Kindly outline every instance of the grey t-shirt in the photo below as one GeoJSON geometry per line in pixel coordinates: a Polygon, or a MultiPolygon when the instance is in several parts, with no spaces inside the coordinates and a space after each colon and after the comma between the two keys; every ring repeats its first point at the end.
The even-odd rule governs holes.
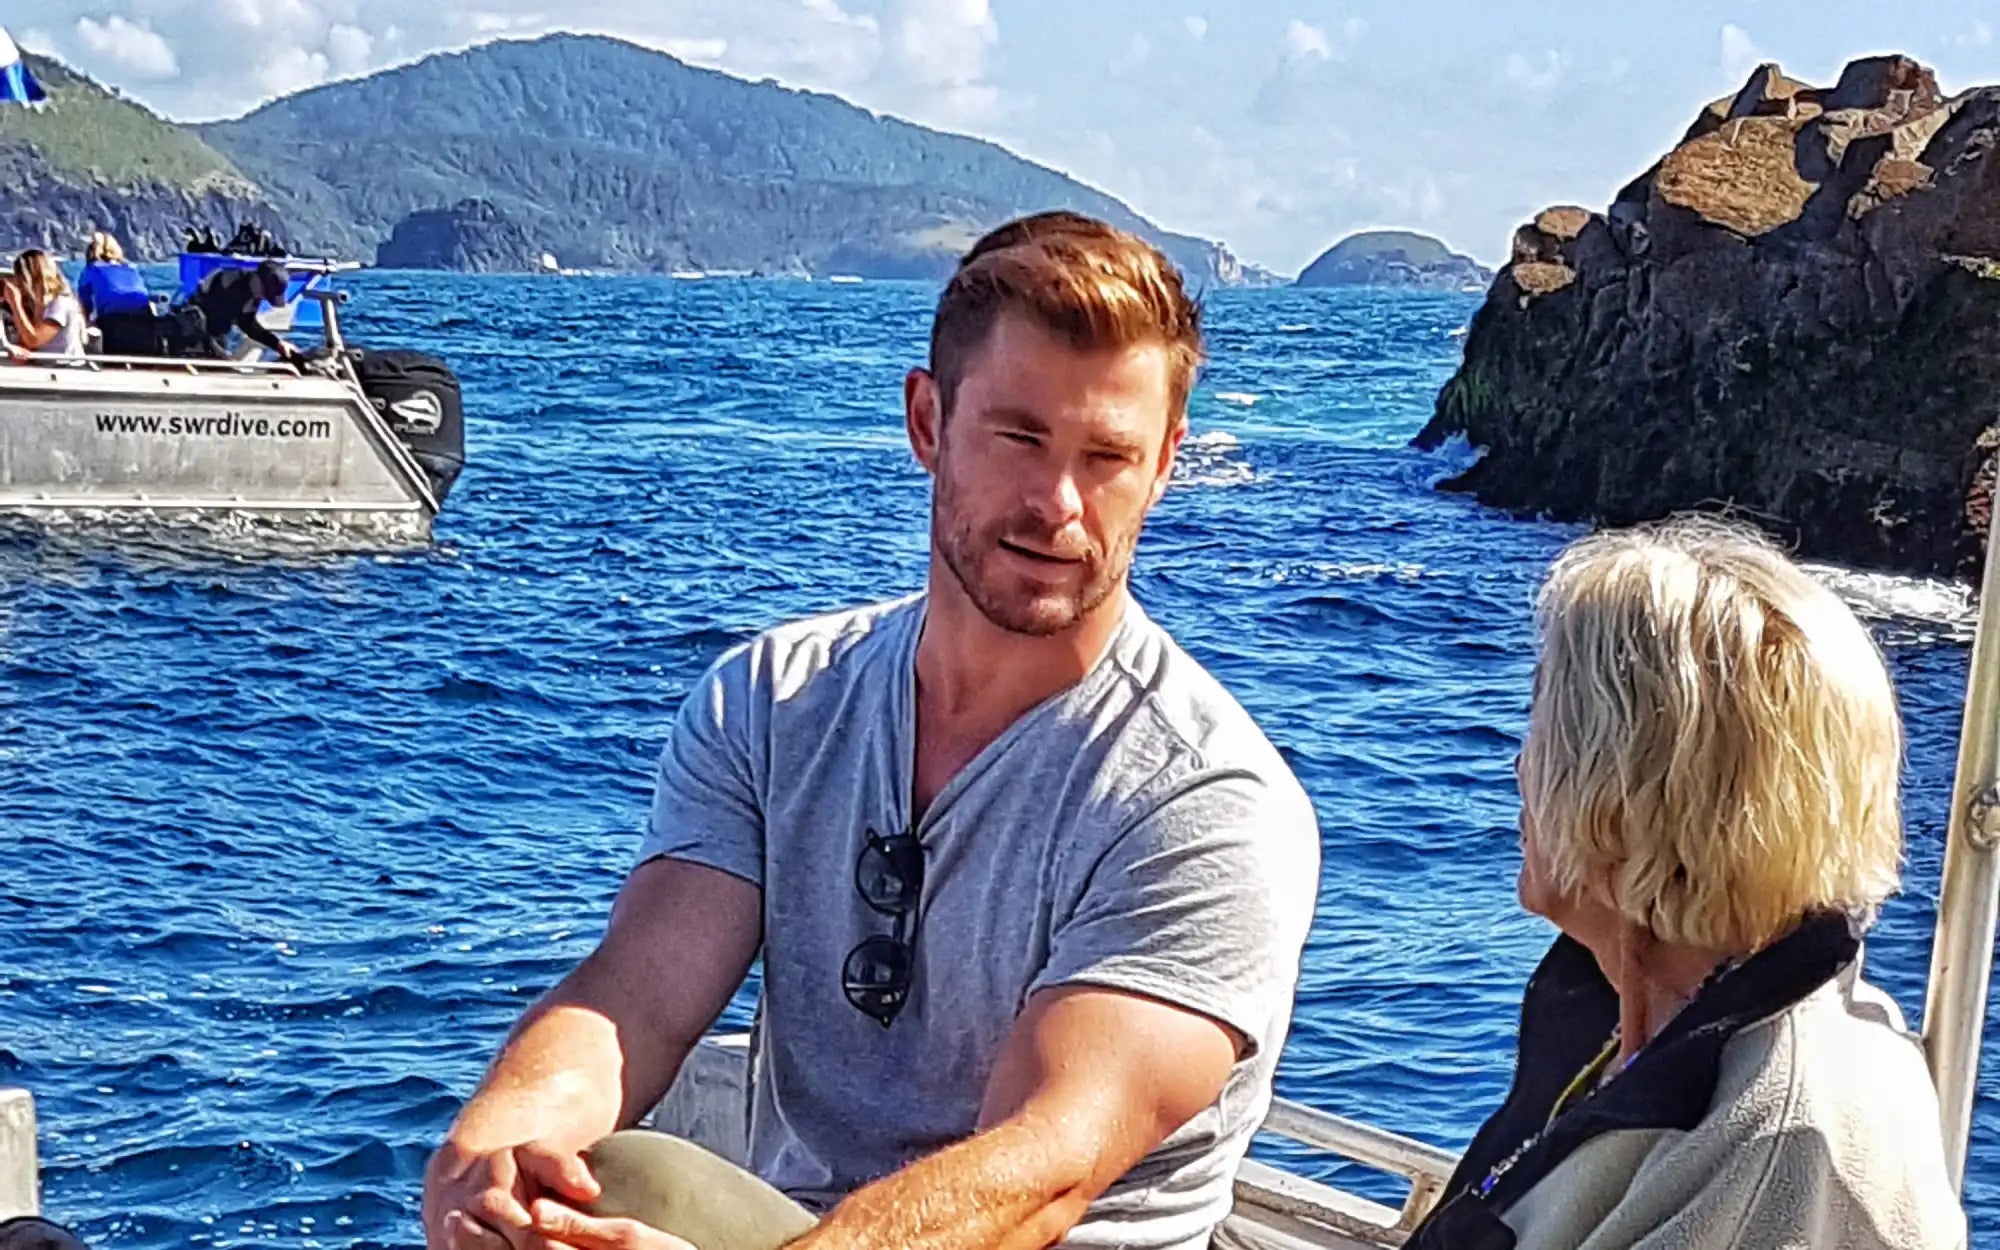
{"type": "Polygon", "coordinates": [[[914,658],[925,602],[919,597],[783,626],[723,655],[688,696],[663,752],[642,862],[661,855],[707,865],[762,886],[765,935],[750,1114],[750,1164],[764,1178],[815,1209],[974,1132],[988,1076],[1012,1025],[1033,993],[1060,985],[1102,985],[1167,1000],[1227,1024],[1251,1043],[1221,1096],[1101,1197],[1064,1244],[1150,1248],[1200,1247],[1231,1205],[1233,1174],[1267,1108],[1320,876],[1315,812],[1285,763],[1234,699],[1133,604],[1100,662],[1078,683],[1025,714],[946,785],[915,827],[926,852],[913,991],[887,1029],[846,1001],[841,967],[855,943],[893,927],[857,894],[855,865],[870,829],[887,836],[911,828],[915,706],[914,658]]]}

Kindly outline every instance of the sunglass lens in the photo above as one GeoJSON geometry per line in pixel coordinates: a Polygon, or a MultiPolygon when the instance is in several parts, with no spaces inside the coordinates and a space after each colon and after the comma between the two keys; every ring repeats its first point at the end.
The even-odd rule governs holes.
{"type": "Polygon", "coordinates": [[[874,909],[892,915],[908,912],[916,906],[922,887],[923,868],[922,847],[915,837],[898,835],[889,838],[873,837],[857,862],[856,885],[864,900],[874,909]]]}
{"type": "Polygon", "coordinates": [[[876,936],[863,941],[849,952],[843,968],[844,989],[851,1004],[886,1026],[899,1013],[907,998],[911,982],[911,961],[908,949],[888,936],[876,936]]]}

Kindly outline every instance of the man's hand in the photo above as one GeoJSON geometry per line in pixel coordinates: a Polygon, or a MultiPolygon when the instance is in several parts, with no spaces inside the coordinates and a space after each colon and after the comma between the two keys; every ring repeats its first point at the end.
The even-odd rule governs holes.
{"type": "Polygon", "coordinates": [[[531,1203],[533,1231],[555,1250],[699,1250],[688,1242],[635,1220],[623,1218],[599,1218],[584,1214],[549,1198],[540,1198],[531,1203]]]}
{"type": "Polygon", "coordinates": [[[27,350],[9,342],[5,347],[9,360],[15,363],[26,363],[31,355],[27,350]]]}
{"type": "Polygon", "coordinates": [[[482,1153],[449,1141],[435,1153],[427,1169],[423,1205],[423,1220],[428,1250],[541,1250],[530,1207],[552,1196],[584,1205],[598,1198],[599,1187],[579,1154],[536,1142],[482,1153]]]}
{"type": "Polygon", "coordinates": [[[422,1219],[429,1250],[544,1250],[549,1241],[533,1230],[530,1208],[538,1197],[587,1206],[599,1197],[596,1183],[578,1152],[621,1126],[635,1122],[665,1094],[683,1060],[741,982],[761,939],[761,895],[756,886],[711,868],[660,858],[636,868],[619,895],[605,936],[589,957],[535,1005],[515,1030],[427,1169],[422,1219]]]}

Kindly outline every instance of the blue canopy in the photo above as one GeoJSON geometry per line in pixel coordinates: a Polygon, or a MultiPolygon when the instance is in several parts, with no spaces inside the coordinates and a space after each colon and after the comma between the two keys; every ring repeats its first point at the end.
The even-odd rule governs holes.
{"type": "Polygon", "coordinates": [[[28,69],[16,45],[3,28],[0,28],[0,102],[31,104],[43,101],[47,98],[46,92],[28,69]]]}

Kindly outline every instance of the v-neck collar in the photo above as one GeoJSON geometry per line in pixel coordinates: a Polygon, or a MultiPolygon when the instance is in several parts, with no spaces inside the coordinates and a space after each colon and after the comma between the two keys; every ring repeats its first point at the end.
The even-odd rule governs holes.
{"type": "Polygon", "coordinates": [[[1134,632],[1148,620],[1138,602],[1127,592],[1125,609],[1108,642],[1089,670],[1077,681],[1054,692],[1021,714],[946,781],[919,818],[914,816],[917,737],[917,653],[928,612],[928,594],[920,595],[908,617],[897,660],[893,713],[898,775],[895,779],[901,824],[921,839],[945,809],[1016,742],[1039,726],[1054,708],[1073,697],[1092,695],[1118,669],[1118,655],[1128,644],[1134,632]]]}

